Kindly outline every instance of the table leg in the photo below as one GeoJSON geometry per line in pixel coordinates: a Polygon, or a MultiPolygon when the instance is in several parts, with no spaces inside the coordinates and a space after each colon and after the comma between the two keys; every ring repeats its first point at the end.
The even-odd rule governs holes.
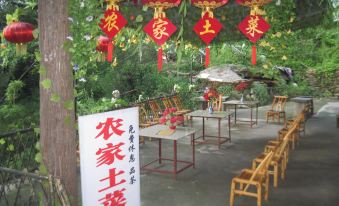
{"type": "Polygon", "coordinates": [[[250,108],[250,124],[252,129],[253,125],[252,122],[253,116],[252,112],[253,114],[253,109],[251,105],[250,108]]]}
{"type": "Polygon", "coordinates": [[[174,140],[174,159],[173,163],[174,169],[173,173],[174,171],[173,175],[174,173],[174,178],[176,181],[177,167],[177,140],[174,140]]]}
{"type": "Polygon", "coordinates": [[[195,135],[193,132],[192,136],[193,140],[192,151],[192,155],[193,167],[195,170],[195,135]]]}
{"type": "Polygon", "coordinates": [[[162,162],[161,157],[162,159],[162,143],[160,138],[159,141],[159,155],[158,153],[159,157],[159,164],[163,163],[162,162]]]}
{"type": "Polygon", "coordinates": [[[221,138],[220,140],[221,136],[221,124],[220,126],[221,122],[221,120],[222,119],[218,118],[218,149],[220,149],[220,142],[221,138]]]}
{"type": "Polygon", "coordinates": [[[205,139],[205,119],[203,116],[203,132],[202,137],[204,141],[205,139]]]}
{"type": "Polygon", "coordinates": [[[229,141],[231,142],[231,115],[228,115],[228,127],[229,135],[228,133],[229,137],[229,141]]]}
{"type": "Polygon", "coordinates": [[[256,125],[258,125],[258,108],[259,104],[256,104],[256,125]]]}
{"type": "Polygon", "coordinates": [[[235,114],[234,119],[235,123],[233,124],[236,124],[237,112],[237,105],[235,105],[235,114]]]}

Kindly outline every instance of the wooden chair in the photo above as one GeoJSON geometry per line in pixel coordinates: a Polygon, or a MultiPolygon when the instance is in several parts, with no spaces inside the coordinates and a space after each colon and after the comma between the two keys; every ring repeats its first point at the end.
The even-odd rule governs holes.
{"type": "MultiPolygon", "coordinates": [[[[212,103],[212,107],[214,111],[222,111],[222,95],[219,95],[219,97],[213,101],[212,101],[211,105],[212,103]]],[[[208,107],[210,107],[210,102],[208,102],[208,107]]]]}
{"type": "Polygon", "coordinates": [[[286,96],[274,96],[274,97],[271,109],[268,112],[267,110],[266,116],[267,124],[270,118],[274,123],[275,119],[276,118],[278,119],[278,123],[280,123],[280,119],[283,118],[285,125],[286,119],[286,115],[284,109],[286,102],[288,97],[286,96]]]}
{"type": "Polygon", "coordinates": [[[262,193],[263,187],[265,188],[264,195],[265,200],[269,199],[268,198],[269,183],[268,168],[269,164],[271,161],[273,157],[273,152],[269,152],[260,164],[254,170],[246,169],[242,170],[241,174],[239,176],[235,177],[232,179],[230,196],[230,206],[234,206],[234,201],[235,195],[239,195],[241,196],[243,195],[257,198],[257,206],[261,206],[262,204],[262,193]],[[256,187],[256,191],[255,192],[251,192],[247,191],[250,186],[255,187],[256,187]]]}
{"type": "Polygon", "coordinates": [[[163,104],[165,107],[166,108],[173,108],[174,107],[171,101],[168,97],[164,97],[161,99],[163,104]]]}
{"type": "Polygon", "coordinates": [[[157,100],[150,100],[148,101],[149,105],[149,106],[152,112],[152,118],[150,118],[154,121],[158,121],[161,115],[162,115],[162,111],[160,106],[159,105],[156,101],[157,100]]]}
{"type": "MultiPolygon", "coordinates": [[[[158,124],[158,122],[156,122],[150,119],[147,111],[143,105],[139,105],[139,126],[140,128],[144,128],[158,124]]],[[[144,137],[141,137],[140,139],[140,143],[145,143],[144,137]]]]}
{"type": "Polygon", "coordinates": [[[184,108],[182,103],[179,97],[175,96],[173,96],[172,99],[173,102],[176,108],[177,108],[177,112],[183,115],[186,114],[190,113],[191,111],[192,110],[186,109],[184,108]]]}
{"type": "MultiPolygon", "coordinates": [[[[295,131],[296,127],[296,125],[294,125],[288,132],[285,136],[282,142],[276,147],[274,155],[270,164],[273,168],[273,170],[268,170],[268,174],[273,175],[274,181],[274,187],[278,187],[279,168],[280,170],[280,174],[282,179],[286,178],[285,177],[285,172],[287,164],[287,159],[286,154],[288,146],[289,138],[290,135],[295,131]]],[[[264,160],[267,155],[268,154],[264,153],[254,159],[252,163],[252,168],[254,169],[258,163],[260,163],[264,160]]]]}

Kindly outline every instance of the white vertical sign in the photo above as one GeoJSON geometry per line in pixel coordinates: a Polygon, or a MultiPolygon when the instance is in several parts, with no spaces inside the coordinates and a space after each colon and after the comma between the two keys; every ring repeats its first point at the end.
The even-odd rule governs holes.
{"type": "Polygon", "coordinates": [[[79,117],[80,154],[82,194],[82,201],[84,206],[110,205],[123,206],[140,206],[140,182],[139,159],[139,126],[138,107],[84,116],[79,117]]]}

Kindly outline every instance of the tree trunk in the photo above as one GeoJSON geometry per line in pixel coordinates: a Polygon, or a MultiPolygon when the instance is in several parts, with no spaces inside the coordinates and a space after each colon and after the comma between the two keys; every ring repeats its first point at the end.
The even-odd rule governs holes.
{"type": "Polygon", "coordinates": [[[68,53],[63,47],[67,41],[66,37],[69,36],[68,13],[68,0],[39,0],[38,8],[39,34],[39,43],[41,54],[40,90],[40,116],[41,144],[43,161],[49,173],[55,177],[60,178],[73,205],[77,205],[77,173],[76,150],[76,140],[75,117],[74,107],[73,82],[73,73],[70,64],[70,58],[68,53]],[[51,95],[58,97],[51,101],[51,95]]]}

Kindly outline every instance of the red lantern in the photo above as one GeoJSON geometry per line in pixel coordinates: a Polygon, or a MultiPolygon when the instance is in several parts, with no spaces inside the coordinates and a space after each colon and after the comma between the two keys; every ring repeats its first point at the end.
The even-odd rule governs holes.
{"type": "Polygon", "coordinates": [[[113,57],[113,43],[112,39],[116,36],[127,23],[127,21],[122,15],[119,11],[119,7],[117,3],[121,1],[122,0],[106,0],[106,2],[108,2],[107,8],[104,14],[104,17],[99,21],[101,21],[99,25],[99,26],[102,30],[108,37],[110,41],[109,42],[107,49],[108,54],[107,55],[107,61],[111,62],[113,57]]]}
{"type": "Polygon", "coordinates": [[[6,26],[3,32],[4,38],[8,41],[16,44],[16,53],[19,55],[23,55],[27,53],[27,47],[26,43],[31,42],[34,38],[33,32],[35,28],[32,24],[27,23],[23,22],[14,22],[7,26],[6,26]]]}
{"type": "Polygon", "coordinates": [[[180,4],[181,0],[142,0],[142,4],[148,7],[154,8],[155,9],[153,21],[152,19],[144,28],[145,33],[147,34],[157,43],[159,47],[158,52],[158,71],[160,72],[162,69],[162,55],[163,57],[162,47],[161,47],[167,40],[176,30],[176,28],[174,24],[168,19],[166,17],[164,10],[167,9],[177,6],[180,4]]]}
{"type": "Polygon", "coordinates": [[[214,9],[220,7],[224,5],[229,1],[227,0],[191,0],[191,4],[197,7],[202,8],[202,17],[197,23],[194,27],[194,29],[193,29],[200,38],[205,42],[206,46],[205,63],[205,67],[208,67],[210,60],[210,50],[208,46],[213,39],[215,38],[222,28],[222,24],[215,18],[214,17],[212,9],[214,9]]]}
{"type": "Polygon", "coordinates": [[[106,57],[106,55],[108,52],[108,45],[109,45],[111,41],[108,37],[104,36],[99,36],[97,43],[96,49],[99,53],[100,51],[100,57],[97,59],[102,62],[105,61],[106,57]]]}
{"type": "Polygon", "coordinates": [[[270,25],[259,15],[265,14],[264,13],[259,7],[272,1],[270,0],[236,0],[237,3],[241,5],[250,7],[251,9],[250,15],[245,18],[238,26],[239,30],[252,42],[254,43],[252,46],[252,64],[256,66],[256,48],[255,43],[270,29],[270,25]]]}

